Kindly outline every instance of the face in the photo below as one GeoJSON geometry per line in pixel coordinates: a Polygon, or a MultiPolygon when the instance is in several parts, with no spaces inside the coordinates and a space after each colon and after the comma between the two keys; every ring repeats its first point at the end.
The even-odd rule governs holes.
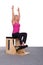
{"type": "Polygon", "coordinates": [[[15,15],[15,21],[19,21],[19,19],[18,15],[15,15]]]}

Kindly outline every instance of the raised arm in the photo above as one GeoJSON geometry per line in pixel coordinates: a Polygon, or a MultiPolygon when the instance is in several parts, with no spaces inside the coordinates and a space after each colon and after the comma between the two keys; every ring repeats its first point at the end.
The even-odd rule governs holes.
{"type": "Polygon", "coordinates": [[[18,11],[19,21],[20,19],[20,9],[18,7],[18,11]]]}
{"type": "Polygon", "coordinates": [[[14,20],[14,6],[12,6],[12,23],[14,20]]]}

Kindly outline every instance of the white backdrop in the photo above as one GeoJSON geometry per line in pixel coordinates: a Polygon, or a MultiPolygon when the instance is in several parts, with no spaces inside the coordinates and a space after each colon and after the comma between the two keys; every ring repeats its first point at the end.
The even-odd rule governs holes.
{"type": "Polygon", "coordinates": [[[16,10],[17,10],[18,6],[20,9],[21,17],[20,21],[21,27],[20,32],[27,32],[28,34],[27,38],[27,42],[26,43],[30,46],[43,46],[43,0],[0,0],[0,47],[2,47],[6,45],[6,36],[11,36],[12,32],[12,27],[11,20],[12,16],[10,15],[12,15],[11,10],[12,5],[14,5],[15,10],[15,14],[18,14],[16,10]]]}

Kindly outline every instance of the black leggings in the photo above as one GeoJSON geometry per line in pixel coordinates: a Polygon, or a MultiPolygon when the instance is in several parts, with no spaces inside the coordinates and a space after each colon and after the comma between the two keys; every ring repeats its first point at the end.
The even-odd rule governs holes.
{"type": "Polygon", "coordinates": [[[20,44],[22,44],[22,42],[26,43],[27,35],[27,33],[14,33],[13,32],[12,37],[16,39],[17,37],[20,41],[20,44]]]}

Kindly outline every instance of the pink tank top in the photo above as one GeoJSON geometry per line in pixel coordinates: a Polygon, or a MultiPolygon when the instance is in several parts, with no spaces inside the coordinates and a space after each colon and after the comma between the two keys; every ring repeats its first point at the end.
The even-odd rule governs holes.
{"type": "Polygon", "coordinates": [[[20,28],[20,24],[19,23],[15,23],[14,25],[13,23],[13,33],[15,33],[19,32],[20,28]]]}

